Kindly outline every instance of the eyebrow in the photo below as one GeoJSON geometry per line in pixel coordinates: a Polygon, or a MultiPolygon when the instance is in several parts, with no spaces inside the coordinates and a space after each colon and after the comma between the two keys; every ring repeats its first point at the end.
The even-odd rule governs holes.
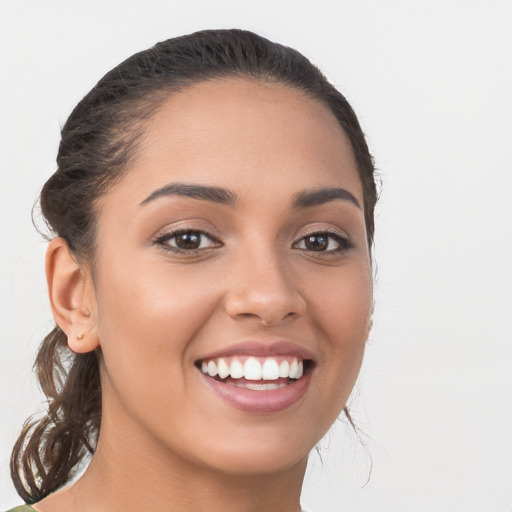
{"type": "Polygon", "coordinates": [[[176,195],[200,200],[204,200],[226,205],[235,206],[236,204],[236,195],[225,189],[217,187],[180,183],[172,183],[158,189],[153,192],[144,200],[139,204],[142,206],[158,198],[176,195]]]}
{"type": "Polygon", "coordinates": [[[293,205],[294,208],[307,208],[324,204],[334,200],[345,200],[354,204],[357,208],[362,209],[359,202],[352,193],[345,189],[332,187],[327,187],[315,190],[300,192],[295,198],[293,205]]]}
{"type": "MultiPolygon", "coordinates": [[[[162,197],[166,197],[174,195],[212,202],[232,206],[237,206],[237,195],[225,188],[192,184],[180,183],[171,183],[156,190],[140,203],[141,206],[162,197]]],[[[325,187],[319,189],[303,191],[296,196],[293,202],[293,208],[298,209],[307,208],[321,205],[334,200],[344,200],[353,203],[357,208],[361,209],[360,203],[353,194],[343,188],[329,187],[325,187]]]]}

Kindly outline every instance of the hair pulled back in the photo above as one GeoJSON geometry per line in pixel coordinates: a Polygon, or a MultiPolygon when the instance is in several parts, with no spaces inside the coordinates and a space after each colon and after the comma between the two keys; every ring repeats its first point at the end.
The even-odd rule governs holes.
{"type": "MultiPolygon", "coordinates": [[[[126,173],[148,120],[172,93],[202,81],[232,77],[279,83],[302,91],[327,106],[337,119],[351,143],[363,189],[364,210],[368,241],[372,246],[374,227],[373,211],[377,198],[373,162],[356,115],[344,97],[309,60],[295,50],[267,40],[251,32],[235,30],[209,30],[167,40],[132,56],[106,74],[76,106],[62,129],[56,170],[43,187],[40,198],[41,210],[52,235],[64,238],[75,257],[94,266],[95,216],[97,202],[108,189],[126,173]]],[[[36,359],[35,368],[40,385],[48,400],[48,410],[40,420],[28,419],[14,447],[11,459],[11,471],[14,484],[20,496],[28,503],[35,503],[66,483],[86,457],[94,452],[100,427],[102,407],[98,353],[76,354],[68,350],[66,334],[56,326],[43,340],[36,359]]]]}

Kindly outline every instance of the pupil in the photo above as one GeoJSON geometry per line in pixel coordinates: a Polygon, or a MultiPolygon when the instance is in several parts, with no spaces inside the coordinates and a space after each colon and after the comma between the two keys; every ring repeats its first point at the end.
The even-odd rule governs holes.
{"type": "Polygon", "coordinates": [[[200,244],[200,235],[196,233],[185,233],[178,236],[176,240],[177,246],[183,249],[197,249],[200,244]]]}
{"type": "Polygon", "coordinates": [[[311,250],[318,251],[325,250],[328,245],[328,237],[321,235],[311,235],[306,238],[305,243],[306,247],[311,250]]]}

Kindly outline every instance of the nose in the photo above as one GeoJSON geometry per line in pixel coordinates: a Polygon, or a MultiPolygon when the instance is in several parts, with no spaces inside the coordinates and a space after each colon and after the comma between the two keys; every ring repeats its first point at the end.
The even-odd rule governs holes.
{"type": "Polygon", "coordinates": [[[273,252],[267,250],[242,254],[231,270],[230,288],[225,297],[224,306],[227,313],[235,320],[250,319],[260,322],[263,326],[270,326],[277,325],[285,320],[303,316],[306,311],[306,302],[298,289],[297,276],[292,273],[289,264],[273,252]]]}

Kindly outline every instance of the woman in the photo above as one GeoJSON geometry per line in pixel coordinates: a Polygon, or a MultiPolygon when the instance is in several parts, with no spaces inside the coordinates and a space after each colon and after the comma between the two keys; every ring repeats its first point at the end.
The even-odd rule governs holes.
{"type": "Polygon", "coordinates": [[[78,105],[63,128],[57,170],[40,193],[42,211],[54,235],[47,250],[46,268],[50,300],[57,327],[43,341],[36,363],[39,379],[50,402],[46,417],[24,428],[11,456],[13,480],[21,497],[37,511],[205,510],[297,512],[309,452],[343,410],[359,370],[371,321],[372,295],[371,251],[376,194],[372,160],[358,121],[346,100],[307,59],[297,52],[245,31],[219,29],[168,40],[133,56],[108,73],[78,105]],[[91,460],[82,477],[66,486],[90,453],[91,460]]]}

